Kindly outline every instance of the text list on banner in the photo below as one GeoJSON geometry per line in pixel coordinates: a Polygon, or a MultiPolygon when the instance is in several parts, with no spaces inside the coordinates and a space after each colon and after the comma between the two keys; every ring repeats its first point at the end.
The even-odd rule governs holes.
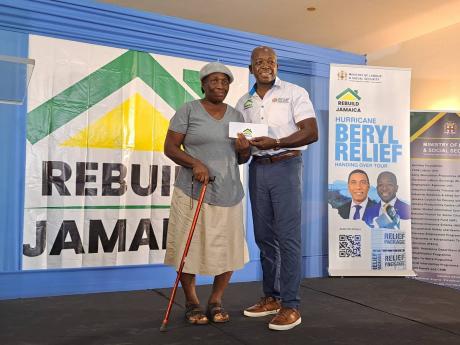
{"type": "Polygon", "coordinates": [[[412,111],[411,116],[411,167],[412,213],[413,259],[413,267],[419,280],[460,289],[460,113],[445,111],[412,111]]]}

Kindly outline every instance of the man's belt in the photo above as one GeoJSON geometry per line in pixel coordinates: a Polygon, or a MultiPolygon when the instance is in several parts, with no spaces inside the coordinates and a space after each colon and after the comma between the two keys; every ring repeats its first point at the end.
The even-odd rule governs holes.
{"type": "Polygon", "coordinates": [[[299,156],[301,155],[301,151],[297,150],[287,150],[289,151],[284,151],[278,154],[272,155],[259,156],[255,155],[253,157],[253,162],[257,163],[258,164],[270,164],[274,163],[288,159],[299,156]]]}

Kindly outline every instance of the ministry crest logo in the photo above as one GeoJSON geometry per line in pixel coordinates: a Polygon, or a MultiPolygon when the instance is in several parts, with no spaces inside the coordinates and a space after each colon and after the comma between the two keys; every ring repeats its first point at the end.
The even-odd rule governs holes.
{"type": "Polygon", "coordinates": [[[348,73],[342,70],[337,73],[338,80],[347,80],[348,74],[348,73]]]}
{"type": "Polygon", "coordinates": [[[457,123],[456,123],[452,121],[446,121],[443,126],[444,134],[449,135],[455,135],[457,132],[458,127],[457,123]]]}

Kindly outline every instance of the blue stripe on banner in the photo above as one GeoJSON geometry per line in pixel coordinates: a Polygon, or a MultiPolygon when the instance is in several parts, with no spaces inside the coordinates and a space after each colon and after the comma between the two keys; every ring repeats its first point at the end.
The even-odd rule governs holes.
{"type": "MultiPolygon", "coordinates": [[[[0,272],[19,270],[21,266],[22,250],[22,239],[24,195],[25,161],[26,108],[26,100],[23,105],[0,104],[0,161],[2,167],[0,171],[0,272]]],[[[0,55],[27,57],[28,53],[28,35],[21,33],[0,30],[0,55]]]]}

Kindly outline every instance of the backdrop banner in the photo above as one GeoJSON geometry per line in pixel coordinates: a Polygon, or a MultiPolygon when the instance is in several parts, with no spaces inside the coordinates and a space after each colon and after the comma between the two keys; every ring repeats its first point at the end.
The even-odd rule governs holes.
{"type": "MultiPolygon", "coordinates": [[[[170,118],[185,102],[202,97],[198,71],[206,62],[146,53],[38,36],[30,36],[29,56],[37,62],[30,84],[28,98],[27,157],[23,244],[23,269],[72,268],[96,266],[128,265],[162,263],[164,257],[170,201],[177,166],[163,154],[163,145],[170,118]]],[[[225,102],[234,106],[239,97],[248,90],[248,72],[246,68],[229,66],[235,78],[225,102]]]]}
{"type": "Polygon", "coordinates": [[[411,116],[411,172],[412,208],[413,266],[419,280],[460,289],[460,113],[454,112],[412,111],[411,116]]]}
{"type": "Polygon", "coordinates": [[[329,274],[333,276],[406,276],[413,275],[412,266],[410,196],[410,70],[380,67],[349,65],[331,65],[330,72],[329,116],[329,182],[328,193],[329,274]]]}

